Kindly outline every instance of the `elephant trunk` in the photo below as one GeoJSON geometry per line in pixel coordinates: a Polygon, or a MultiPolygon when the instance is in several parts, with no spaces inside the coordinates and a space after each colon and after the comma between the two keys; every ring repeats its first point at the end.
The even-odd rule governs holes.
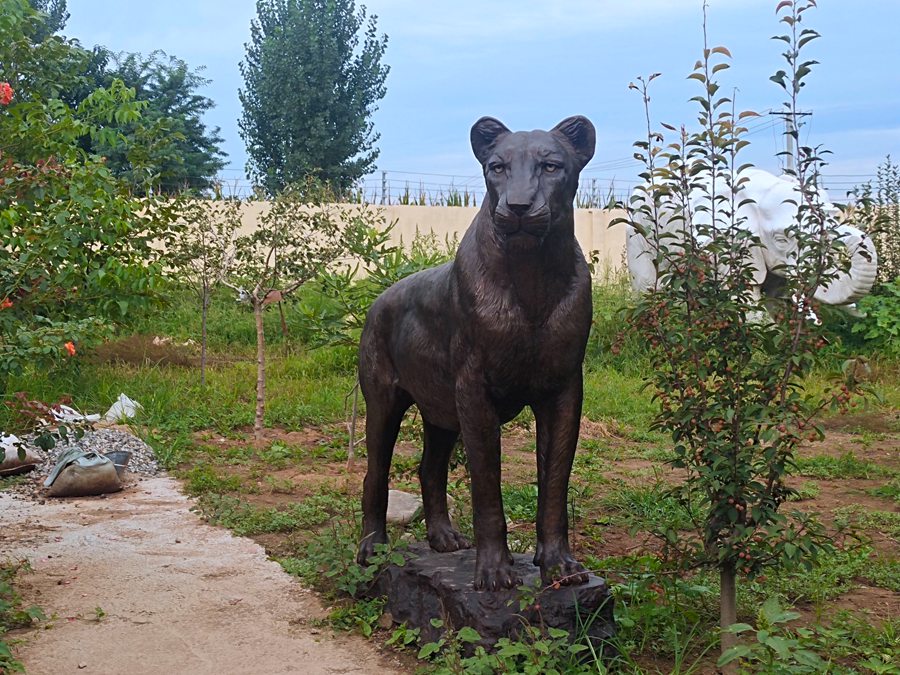
{"type": "Polygon", "coordinates": [[[841,271],[827,284],[818,288],[814,297],[821,302],[832,305],[842,305],[855,302],[869,293],[876,279],[877,267],[877,255],[873,241],[867,234],[850,225],[839,225],[838,230],[850,260],[850,267],[848,271],[841,271]]]}

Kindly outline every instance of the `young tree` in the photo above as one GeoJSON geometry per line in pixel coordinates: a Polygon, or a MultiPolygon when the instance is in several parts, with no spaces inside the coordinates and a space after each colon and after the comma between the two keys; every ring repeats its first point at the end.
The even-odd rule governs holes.
{"type": "Polygon", "coordinates": [[[167,250],[166,261],[175,271],[176,275],[188,283],[197,295],[201,308],[201,387],[206,385],[207,343],[207,322],[210,299],[214,289],[229,272],[234,258],[234,236],[240,227],[243,202],[238,199],[227,199],[216,193],[215,199],[203,200],[184,195],[179,198],[176,211],[184,225],[183,231],[171,243],[167,250]]]}
{"type": "Polygon", "coordinates": [[[346,239],[348,261],[317,277],[317,287],[327,303],[302,308],[312,329],[315,343],[357,347],[368,310],[381,293],[400,280],[416,272],[445,263],[453,259],[458,245],[456,238],[448,238],[442,243],[434,233],[417,234],[408,247],[390,242],[394,223],[384,226],[383,221],[367,229],[357,228],[346,239]]]}
{"type": "Polygon", "coordinates": [[[375,16],[366,21],[365,7],[356,10],[354,0],[257,0],[257,19],[251,23],[251,40],[246,46],[246,59],[239,65],[246,85],[238,92],[244,110],[238,124],[248,152],[248,175],[272,194],[309,176],[332,185],[341,193],[373,168],[378,152],[374,145],[379,138],[370,119],[386,90],[384,83],[390,68],[380,63],[388,42],[385,35],[377,36],[375,16]]]}
{"type": "MultiPolygon", "coordinates": [[[[813,365],[815,352],[825,344],[822,328],[808,318],[816,289],[833,279],[843,250],[837,223],[823,206],[815,181],[824,163],[817,148],[799,147],[796,174],[799,186],[797,218],[785,234],[798,242],[793,264],[778,272],[786,277],[785,301],[770,314],[753,292],[751,252],[761,241],[741,225],[738,211],[741,182],[739,152],[747,143],[742,120],[756,113],[736,113],[732,99],[721,94],[716,74],[728,69],[728,49],[706,47],[690,78],[700,83],[698,131],[690,134],[683,128],[672,143],[650,126],[648,81],[640,80],[647,119],[647,139],[634,145],[645,163],[645,186],[632,202],[641,215],[630,220],[638,230],[648,223],[662,233],[661,217],[678,218],[684,226],[675,236],[660,237],[655,263],[660,273],[659,286],[640,300],[630,318],[649,343],[653,385],[660,408],[654,427],[671,434],[675,445],[674,466],[687,471],[687,480],[675,490],[692,507],[700,537],[683,539],[672,530],[661,534],[687,565],[717,567],[721,582],[721,665],[733,670],[742,654],[731,626],[736,623],[736,584],[739,577],[758,578],[769,565],[810,566],[830,545],[816,522],[797,511],[787,516],[779,511],[791,492],[784,480],[793,465],[795,449],[804,439],[822,436],[813,419],[827,406],[845,407],[851,395],[847,385],[821,396],[803,390],[802,379],[813,365]]],[[[802,47],[819,35],[800,23],[815,0],[781,1],[776,8],[788,32],[775,38],[785,43],[788,68],[772,77],[787,93],[786,114],[797,111],[797,97],[813,62],[801,60],[802,47]]]]}
{"type": "Polygon", "coordinates": [[[857,201],[852,215],[864,226],[871,236],[877,249],[879,265],[875,293],[885,290],[885,286],[900,279],[900,166],[888,155],[878,167],[875,182],[870,181],[858,187],[853,191],[857,201]]]}
{"type": "Polygon", "coordinates": [[[257,392],[254,428],[257,440],[261,440],[264,423],[266,378],[265,365],[265,340],[263,314],[269,304],[289,299],[302,285],[329,269],[347,253],[349,241],[359,239],[378,223],[384,223],[382,213],[363,204],[344,208],[335,205],[335,197],[330,188],[309,180],[304,184],[289,186],[277,196],[259,219],[258,226],[253,232],[238,237],[235,242],[235,261],[224,284],[237,291],[252,307],[255,319],[257,336],[257,392]]]}

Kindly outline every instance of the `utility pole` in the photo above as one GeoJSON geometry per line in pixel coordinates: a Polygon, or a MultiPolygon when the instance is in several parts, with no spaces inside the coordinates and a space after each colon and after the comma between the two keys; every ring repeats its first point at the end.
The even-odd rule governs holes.
{"type": "Polygon", "coordinates": [[[811,116],[812,112],[773,111],[768,114],[778,116],[782,118],[785,125],[786,149],[785,153],[786,157],[786,164],[785,171],[788,173],[793,173],[795,169],[795,151],[794,142],[798,137],[799,125],[796,118],[801,117],[811,116]]]}

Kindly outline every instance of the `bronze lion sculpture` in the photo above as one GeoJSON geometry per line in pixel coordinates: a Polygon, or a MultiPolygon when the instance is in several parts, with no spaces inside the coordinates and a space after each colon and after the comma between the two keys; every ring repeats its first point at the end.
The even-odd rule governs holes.
{"type": "Polygon", "coordinates": [[[450,523],[446,494],[449,459],[456,440],[462,438],[472,482],[473,525],[476,551],[475,588],[488,590],[516,587],[501,494],[501,426],[529,405],[536,421],[538,493],[536,563],[545,582],[581,583],[587,580],[586,569],[573,558],[568,541],[567,491],[579,430],[583,394],[582,365],[592,314],[590,272],[574,233],[574,201],[580,172],[594,155],[595,129],[588,119],[575,115],[548,131],[512,132],[496,119],[484,117],[471,130],[471,146],[483,169],[488,193],[452,262],[411,275],[386,290],[371,307],[361,337],[359,355],[360,386],[366,401],[367,472],[363,497],[363,536],[357,557],[362,564],[373,555],[376,544],[387,542],[386,515],[390,464],[402,417],[411,404],[418,407],[424,424],[424,449],[419,473],[428,541],[433,550],[448,553],[471,545],[450,523]]]}

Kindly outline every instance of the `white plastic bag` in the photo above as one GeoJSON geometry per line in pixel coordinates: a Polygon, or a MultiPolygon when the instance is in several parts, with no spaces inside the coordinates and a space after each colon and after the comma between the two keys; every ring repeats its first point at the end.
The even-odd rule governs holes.
{"type": "Polygon", "coordinates": [[[142,409],[141,405],[121,392],[118,398],[104,415],[103,419],[108,422],[118,422],[132,418],[136,415],[137,411],[142,409]]]}
{"type": "Polygon", "coordinates": [[[84,414],[66,405],[59,405],[58,409],[51,409],[51,413],[56,422],[66,423],[85,422],[92,423],[100,420],[100,414],[84,414]]]}

